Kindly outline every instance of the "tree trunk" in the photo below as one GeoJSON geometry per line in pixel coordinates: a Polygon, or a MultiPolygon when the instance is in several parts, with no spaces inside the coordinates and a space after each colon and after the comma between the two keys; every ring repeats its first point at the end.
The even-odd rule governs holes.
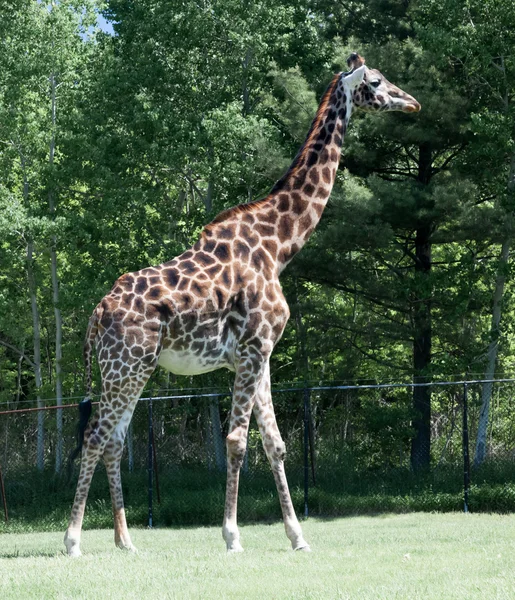
{"type": "Polygon", "coordinates": [[[20,356],[18,360],[17,380],[16,383],[16,393],[15,408],[17,408],[18,407],[21,394],[22,369],[23,357],[24,356],[20,356]]]}
{"type": "MultiPolygon", "coordinates": [[[[487,364],[484,377],[485,380],[490,380],[494,378],[498,351],[499,331],[499,327],[501,316],[501,307],[506,277],[506,273],[511,243],[511,237],[507,237],[503,242],[497,275],[494,294],[492,318],[490,332],[490,342],[487,354],[487,364]]],[[[486,381],[483,385],[482,390],[482,402],[478,426],[474,463],[474,467],[478,467],[486,458],[486,449],[487,445],[486,441],[489,418],[489,414],[490,402],[494,383],[486,381]]]]}
{"type": "MultiPolygon", "coordinates": [[[[56,406],[62,406],[62,371],[61,367],[62,355],[62,317],[59,305],[59,283],[57,269],[57,237],[53,234],[51,248],[50,252],[51,256],[51,271],[52,293],[55,323],[55,382],[56,406]]],[[[49,151],[49,166],[51,171],[54,163],[55,145],[56,103],[56,85],[54,73],[49,78],[50,83],[51,101],[51,110],[52,132],[49,151]]],[[[63,420],[62,409],[56,410],[56,432],[57,438],[56,443],[55,472],[60,473],[62,465],[63,431],[63,420]]],[[[48,193],[49,209],[51,217],[55,219],[55,199],[53,185],[48,193]]]]}
{"type": "MultiPolygon", "coordinates": [[[[59,286],[57,272],[57,257],[55,245],[56,241],[55,236],[53,238],[53,245],[51,251],[51,273],[53,296],[55,327],[55,382],[56,406],[62,406],[62,399],[63,395],[62,388],[62,370],[61,366],[62,356],[62,318],[60,309],[58,305],[59,299],[59,286]]],[[[60,473],[62,465],[63,437],[63,418],[62,409],[56,410],[56,434],[57,438],[56,443],[55,472],[60,473]]]]}
{"type": "Polygon", "coordinates": [[[134,447],[133,422],[132,419],[128,427],[127,436],[128,462],[128,468],[131,473],[134,471],[134,447]]]}
{"type": "Polygon", "coordinates": [[[315,438],[314,422],[312,408],[312,395],[309,389],[310,369],[309,358],[307,350],[307,333],[304,324],[302,311],[300,302],[297,277],[295,279],[295,316],[297,337],[297,341],[303,373],[301,375],[304,380],[304,394],[303,399],[306,404],[304,408],[308,412],[304,416],[305,421],[303,426],[308,426],[309,449],[313,482],[315,482],[315,473],[316,469],[314,448],[315,438]]]}
{"type": "MultiPolygon", "coordinates": [[[[498,351],[499,327],[501,318],[502,304],[510,249],[512,240],[511,227],[508,227],[508,233],[503,241],[496,279],[493,302],[493,307],[490,334],[490,342],[487,354],[487,364],[484,377],[486,381],[494,378],[498,351]]],[[[478,467],[486,458],[486,441],[489,418],[489,411],[493,385],[491,382],[484,382],[482,390],[482,402],[478,426],[474,463],[474,467],[478,467]]],[[[507,188],[508,195],[514,196],[515,190],[515,154],[512,155],[507,188]]]]}
{"type": "Polygon", "coordinates": [[[209,175],[207,192],[205,198],[205,206],[206,212],[209,216],[213,208],[214,186],[214,174],[213,172],[214,154],[213,148],[210,145],[208,152],[208,157],[211,164],[210,174],[209,175]]]}
{"type": "Polygon", "coordinates": [[[208,184],[205,203],[206,211],[208,215],[211,213],[213,204],[214,186],[214,179],[213,174],[210,174],[208,184]]]}
{"type": "MultiPolygon", "coordinates": [[[[501,308],[512,236],[512,226],[513,214],[509,214],[509,226],[501,250],[501,255],[498,268],[494,293],[492,318],[490,332],[490,342],[487,354],[487,365],[484,379],[490,379],[494,378],[498,348],[499,328],[501,316],[501,308]]],[[[486,456],[486,440],[489,417],[489,410],[492,391],[492,383],[484,383],[482,391],[482,403],[478,427],[474,467],[479,466],[484,460],[486,456]]],[[[507,80],[505,57],[501,53],[500,60],[500,68],[504,82],[504,114],[508,117],[510,109],[510,86],[507,80]]],[[[507,186],[507,194],[512,206],[515,193],[515,152],[511,157],[507,186]]]]}
{"type": "MultiPolygon", "coordinates": [[[[41,398],[42,377],[41,364],[41,341],[39,311],[37,300],[37,288],[34,267],[34,242],[32,238],[29,238],[27,244],[27,277],[33,325],[33,344],[34,352],[33,365],[36,388],[37,407],[42,409],[44,405],[41,398]]],[[[38,411],[36,463],[38,470],[42,471],[44,467],[44,410],[38,411]]],[[[25,157],[20,148],[19,152],[23,175],[23,196],[25,206],[28,206],[29,198],[29,182],[27,172],[27,166],[25,157]]]]}
{"type": "MultiPolygon", "coordinates": [[[[252,61],[252,52],[250,48],[246,49],[245,57],[242,62],[242,96],[243,100],[242,115],[245,117],[249,116],[251,112],[250,97],[250,91],[248,85],[250,65],[252,61]]],[[[253,199],[253,194],[252,177],[247,183],[247,202],[251,203],[253,199]]],[[[245,164],[248,155],[246,151],[243,151],[243,164],[245,164]]]]}
{"type": "Polygon", "coordinates": [[[215,465],[213,431],[210,414],[210,408],[208,403],[203,403],[202,408],[202,413],[203,423],[205,434],[205,441],[206,459],[208,471],[212,471],[215,465]]]}
{"type": "MultiPolygon", "coordinates": [[[[415,292],[413,300],[413,323],[414,329],[413,352],[414,383],[425,383],[429,381],[427,373],[431,362],[432,328],[431,301],[431,285],[430,281],[432,254],[432,247],[430,239],[432,226],[427,222],[420,225],[417,230],[415,240],[415,292]]],[[[428,468],[430,464],[430,455],[431,391],[430,386],[413,387],[413,406],[415,414],[413,425],[415,429],[415,436],[412,440],[411,449],[411,466],[414,471],[418,471],[428,468]]],[[[424,185],[428,185],[431,175],[432,152],[429,144],[425,143],[420,146],[419,153],[419,166],[418,181],[424,185]]]]}
{"type": "MultiPolygon", "coordinates": [[[[37,400],[37,407],[41,409],[44,405],[41,399],[40,392],[42,386],[41,363],[41,342],[39,316],[39,311],[37,303],[36,283],[35,278],[33,261],[34,243],[31,239],[27,246],[27,272],[33,324],[34,366],[37,400]]],[[[38,470],[42,471],[44,467],[44,410],[39,410],[38,415],[37,440],[37,457],[36,462],[38,470]]]]}

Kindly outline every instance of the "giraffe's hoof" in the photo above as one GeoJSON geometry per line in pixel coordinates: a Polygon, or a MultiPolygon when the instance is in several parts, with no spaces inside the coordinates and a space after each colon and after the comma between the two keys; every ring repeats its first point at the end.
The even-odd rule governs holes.
{"type": "Polygon", "coordinates": [[[310,546],[306,543],[305,545],[301,545],[295,548],[294,550],[300,552],[311,552],[311,550],[310,546]]]}
{"type": "Polygon", "coordinates": [[[64,542],[66,550],[68,557],[77,558],[83,555],[80,550],[80,540],[76,538],[72,535],[67,532],[64,538],[64,542]]]}
{"type": "Polygon", "coordinates": [[[240,553],[244,551],[244,550],[239,541],[238,540],[234,540],[229,544],[227,544],[227,553],[240,553]]]}
{"type": "Polygon", "coordinates": [[[125,552],[131,553],[134,554],[138,554],[138,550],[132,543],[128,544],[124,544],[120,542],[117,545],[118,548],[125,552]]]}

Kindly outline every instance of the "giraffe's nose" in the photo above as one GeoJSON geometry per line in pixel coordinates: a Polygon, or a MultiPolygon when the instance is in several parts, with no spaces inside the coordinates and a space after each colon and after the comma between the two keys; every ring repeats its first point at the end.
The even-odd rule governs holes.
{"type": "Polygon", "coordinates": [[[413,103],[408,104],[406,107],[406,112],[418,112],[421,110],[421,106],[419,102],[415,100],[413,100],[413,103]]]}

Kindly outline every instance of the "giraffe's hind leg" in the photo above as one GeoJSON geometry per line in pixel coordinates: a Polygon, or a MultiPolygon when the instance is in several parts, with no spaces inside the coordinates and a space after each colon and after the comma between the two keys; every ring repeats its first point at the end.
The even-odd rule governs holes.
{"type": "Polygon", "coordinates": [[[260,386],[263,375],[266,371],[268,358],[263,356],[257,351],[247,349],[241,356],[237,371],[235,380],[229,430],[226,440],[227,454],[227,472],[226,495],[222,535],[225,541],[228,552],[239,552],[243,551],[240,541],[240,536],[237,524],[237,505],[240,471],[246,451],[249,424],[256,393],[260,386]]]}
{"type": "Polygon", "coordinates": [[[84,515],[85,507],[93,474],[99,459],[102,454],[112,432],[114,427],[111,419],[107,419],[103,411],[101,402],[100,416],[86,432],[82,454],[80,472],[73,505],[69,523],[65,536],[64,541],[68,555],[73,557],[77,557],[81,555],[80,546],[81,532],[84,515]]]}
{"type": "Polygon", "coordinates": [[[284,458],[286,453],[285,446],[279,431],[272,402],[269,371],[269,365],[267,364],[265,373],[255,398],[253,409],[260,431],[264,448],[272,469],[278,492],[286,533],[294,550],[310,551],[310,547],[303,537],[301,527],[296,516],[289,491],[284,465],[284,458]]]}
{"type": "Polygon", "coordinates": [[[129,374],[121,380],[114,381],[112,376],[104,374],[102,398],[100,404],[99,416],[93,420],[85,436],[82,460],[75,498],[68,527],[64,541],[69,556],[80,556],[80,542],[82,525],[87,498],[93,474],[99,459],[104,457],[108,474],[115,521],[115,540],[118,546],[132,550],[133,548],[127,529],[121,489],[120,468],[120,461],[125,434],[137,401],[155,365],[148,363],[133,364],[129,374]]]}
{"type": "Polygon", "coordinates": [[[112,505],[114,521],[114,531],[115,545],[121,549],[133,552],[137,551],[131,540],[127,526],[124,506],[120,467],[125,437],[137,402],[136,398],[127,408],[121,418],[104,450],[103,458],[107,473],[109,483],[112,505]]]}

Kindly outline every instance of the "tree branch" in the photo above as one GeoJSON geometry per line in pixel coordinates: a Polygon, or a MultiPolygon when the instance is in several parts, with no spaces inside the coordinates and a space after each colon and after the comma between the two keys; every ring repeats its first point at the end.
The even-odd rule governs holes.
{"type": "Polygon", "coordinates": [[[398,370],[404,372],[410,372],[411,370],[410,368],[402,367],[391,362],[386,360],[380,359],[374,354],[368,352],[362,348],[356,343],[347,337],[346,336],[346,341],[359,352],[369,359],[381,365],[398,370]]]}
{"type": "Polygon", "coordinates": [[[21,358],[28,362],[29,365],[33,368],[35,368],[35,364],[24,352],[13,345],[5,341],[0,339],[0,345],[1,345],[13,351],[21,358]]]}
{"type": "Polygon", "coordinates": [[[431,170],[432,175],[434,175],[446,169],[447,165],[465,148],[466,144],[464,143],[460,145],[460,146],[457,150],[447,157],[443,163],[440,167],[436,167],[431,170]]]}
{"type": "MultiPolygon", "coordinates": [[[[358,294],[369,301],[390,310],[396,311],[400,313],[409,314],[410,311],[401,306],[394,305],[382,300],[381,298],[368,294],[362,290],[351,288],[340,282],[336,282],[333,280],[326,279],[323,277],[316,277],[316,283],[328,285],[334,289],[346,292],[353,295],[358,294]]],[[[299,276],[300,279],[313,282],[313,278],[299,276]]]]}

